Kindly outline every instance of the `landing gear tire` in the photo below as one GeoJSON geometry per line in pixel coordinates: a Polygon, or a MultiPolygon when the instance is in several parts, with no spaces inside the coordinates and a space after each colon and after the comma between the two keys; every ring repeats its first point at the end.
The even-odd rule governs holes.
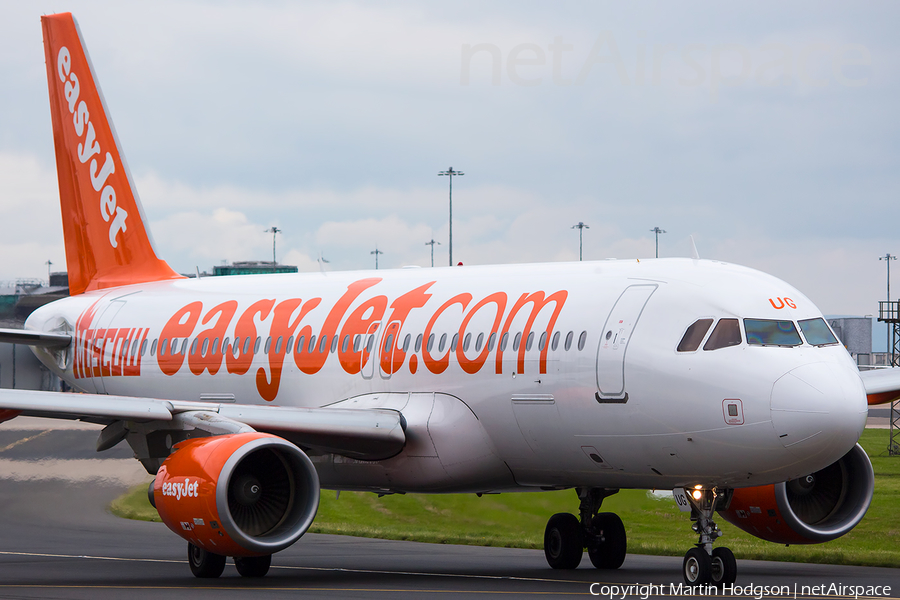
{"type": "Polygon", "coordinates": [[[626,555],[627,545],[627,539],[624,526],[620,518],[614,513],[599,513],[592,519],[591,528],[592,538],[588,540],[588,555],[594,567],[598,569],[618,569],[623,563],[626,555]]]}
{"type": "Polygon", "coordinates": [[[257,578],[265,577],[271,565],[271,554],[257,557],[234,557],[234,563],[238,572],[242,577],[257,578]]]}
{"type": "Polygon", "coordinates": [[[689,550],[685,555],[683,563],[683,574],[686,584],[690,586],[709,584],[711,580],[712,564],[712,559],[703,548],[696,547],[689,550]]]}
{"type": "Polygon", "coordinates": [[[711,580],[714,585],[732,585],[736,582],[737,570],[736,560],[732,551],[726,547],[719,547],[712,550],[711,563],[711,580]]]}
{"type": "Polygon", "coordinates": [[[226,556],[214,554],[196,546],[189,542],[188,545],[188,557],[190,568],[194,576],[200,578],[218,578],[224,570],[226,561],[226,556]]]}
{"type": "Polygon", "coordinates": [[[544,551],[547,562],[553,569],[576,569],[582,560],[584,544],[582,528],[578,520],[574,515],[567,513],[559,513],[552,516],[549,520],[545,530],[544,541],[544,551]]]}

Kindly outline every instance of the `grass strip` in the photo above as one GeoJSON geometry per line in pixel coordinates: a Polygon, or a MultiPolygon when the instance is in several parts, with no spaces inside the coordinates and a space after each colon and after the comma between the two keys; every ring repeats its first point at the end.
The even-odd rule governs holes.
{"type": "MultiPolygon", "coordinates": [[[[319,512],[310,532],[435,543],[542,549],[544,528],[549,517],[556,512],[577,512],[578,501],[573,490],[552,492],[515,493],[498,495],[431,495],[421,494],[378,496],[372,493],[342,492],[338,500],[334,491],[322,491],[319,512]]],[[[895,567],[900,564],[900,522],[895,516],[900,503],[900,457],[887,456],[888,430],[866,429],[860,442],[871,458],[876,474],[874,499],[865,518],[852,532],[832,542],[803,546],[780,546],[755,538],[721,519],[717,520],[725,535],[717,542],[732,549],[737,558],[799,562],[895,567]]],[[[629,553],[680,556],[696,541],[686,514],[679,512],[671,498],[659,499],[644,490],[624,490],[604,501],[602,511],[618,513],[626,526],[629,553]]],[[[110,508],[113,513],[126,518],[160,521],[156,511],[148,504],[145,484],[133,489],[113,502],[110,508]]]]}

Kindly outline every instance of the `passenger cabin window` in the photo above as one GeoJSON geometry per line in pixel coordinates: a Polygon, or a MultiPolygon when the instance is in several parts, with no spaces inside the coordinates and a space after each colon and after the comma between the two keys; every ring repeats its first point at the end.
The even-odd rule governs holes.
{"type": "Polygon", "coordinates": [[[786,320],[744,319],[744,324],[748,344],[757,345],[797,346],[803,343],[793,321],[786,320]]]}
{"type": "Polygon", "coordinates": [[[706,334],[713,323],[713,319],[699,319],[688,327],[684,335],[677,348],[677,352],[693,352],[697,350],[706,334]]]}
{"type": "Polygon", "coordinates": [[[709,338],[704,346],[705,351],[715,350],[731,346],[740,345],[742,341],[738,319],[730,319],[720,319],[709,338]]]}
{"type": "Polygon", "coordinates": [[[800,320],[799,323],[801,331],[809,344],[819,346],[835,344],[839,343],[835,336],[822,318],[816,318],[814,319],[800,320]]]}

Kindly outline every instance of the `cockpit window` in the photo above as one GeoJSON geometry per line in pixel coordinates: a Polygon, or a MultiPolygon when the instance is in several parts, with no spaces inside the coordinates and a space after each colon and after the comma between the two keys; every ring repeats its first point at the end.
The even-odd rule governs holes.
{"type": "Polygon", "coordinates": [[[699,319],[689,326],[684,335],[677,348],[677,352],[693,352],[698,349],[703,339],[713,322],[713,319],[699,319]]]}
{"type": "Polygon", "coordinates": [[[709,338],[704,346],[704,350],[709,351],[731,346],[740,345],[742,341],[738,319],[720,319],[709,338]]]}
{"type": "Polygon", "coordinates": [[[813,318],[815,319],[800,320],[799,323],[801,331],[809,344],[819,346],[839,343],[838,341],[825,322],[823,318],[813,318]]]}
{"type": "Polygon", "coordinates": [[[794,346],[801,345],[802,341],[793,322],[788,320],[778,320],[744,319],[744,325],[746,332],[748,344],[753,345],[765,345],[794,346]]]}

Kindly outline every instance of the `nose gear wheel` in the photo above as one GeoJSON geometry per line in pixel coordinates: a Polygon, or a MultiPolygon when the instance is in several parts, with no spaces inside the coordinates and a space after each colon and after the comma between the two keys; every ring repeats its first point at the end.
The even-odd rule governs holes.
{"type": "Polygon", "coordinates": [[[692,530],[699,535],[698,543],[685,554],[683,564],[683,575],[685,583],[690,586],[711,584],[720,585],[734,584],[737,574],[736,560],[731,550],[725,547],[712,548],[715,540],[723,534],[712,518],[717,508],[725,508],[730,497],[730,490],[720,494],[716,488],[710,489],[690,489],[685,491],[692,508],[691,514],[692,530]]]}

